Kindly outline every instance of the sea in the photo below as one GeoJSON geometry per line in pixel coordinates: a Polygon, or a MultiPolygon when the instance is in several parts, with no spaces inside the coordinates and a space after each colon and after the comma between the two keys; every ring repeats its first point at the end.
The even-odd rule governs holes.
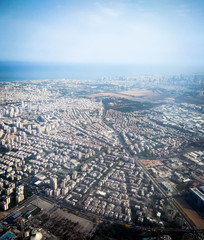
{"type": "Polygon", "coordinates": [[[187,67],[175,66],[166,66],[160,65],[154,66],[150,65],[116,64],[74,64],[56,63],[34,62],[28,62],[0,61],[0,81],[3,82],[10,81],[33,80],[55,79],[59,79],[63,78],[67,79],[92,80],[98,80],[109,77],[134,77],[140,75],[166,75],[192,73],[200,72],[200,68],[187,67]]]}

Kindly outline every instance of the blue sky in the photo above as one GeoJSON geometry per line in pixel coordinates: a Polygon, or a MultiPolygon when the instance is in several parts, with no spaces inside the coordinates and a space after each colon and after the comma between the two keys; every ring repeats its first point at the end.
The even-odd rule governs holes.
{"type": "Polygon", "coordinates": [[[171,65],[204,66],[204,0],[198,0],[112,0],[100,0],[96,1],[86,0],[81,1],[75,0],[0,0],[0,61],[28,61],[51,62],[80,63],[126,64],[171,65]]]}

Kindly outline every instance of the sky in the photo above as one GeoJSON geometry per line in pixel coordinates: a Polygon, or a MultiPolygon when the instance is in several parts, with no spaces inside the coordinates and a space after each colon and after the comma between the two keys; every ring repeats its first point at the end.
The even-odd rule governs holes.
{"type": "Polygon", "coordinates": [[[0,61],[22,61],[74,63],[125,64],[158,65],[171,65],[204,66],[204,0],[198,0],[95,0],[17,0],[0,0],[0,61]]]}

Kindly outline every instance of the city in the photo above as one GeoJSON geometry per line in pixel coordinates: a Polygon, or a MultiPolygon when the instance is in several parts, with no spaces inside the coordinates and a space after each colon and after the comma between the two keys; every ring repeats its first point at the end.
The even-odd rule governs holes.
{"type": "MultiPolygon", "coordinates": [[[[204,235],[204,140],[204,108],[203,104],[204,88],[204,75],[189,75],[159,76],[117,77],[104,77],[98,80],[78,80],[70,79],[38,80],[7,82],[0,82],[0,147],[1,151],[0,156],[0,239],[10,238],[27,239],[37,237],[45,239],[96,239],[102,224],[117,224],[129,231],[137,231],[137,234],[145,233],[145,237],[158,237],[158,239],[203,239],[204,235]]],[[[143,239],[142,235],[138,235],[138,239],[143,239]]]]}

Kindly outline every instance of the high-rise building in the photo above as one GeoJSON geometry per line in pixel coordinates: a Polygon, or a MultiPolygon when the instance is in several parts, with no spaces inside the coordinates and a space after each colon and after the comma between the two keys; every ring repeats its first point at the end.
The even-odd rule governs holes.
{"type": "Polygon", "coordinates": [[[64,187],[66,188],[62,188],[61,191],[62,195],[65,196],[68,192],[68,187],[64,187]]]}
{"type": "Polygon", "coordinates": [[[53,190],[48,188],[46,189],[45,190],[46,195],[51,196],[53,195],[53,190]]]}
{"type": "Polygon", "coordinates": [[[77,156],[79,160],[80,159],[82,158],[82,153],[80,152],[79,151],[77,155],[79,156],[77,156]]]}
{"type": "Polygon", "coordinates": [[[9,115],[10,117],[14,117],[14,108],[12,106],[9,110],[9,115]]]}
{"type": "Polygon", "coordinates": [[[24,200],[24,187],[25,186],[21,185],[17,187],[16,190],[16,202],[18,203],[24,200]]]}
{"type": "Polygon", "coordinates": [[[196,188],[191,188],[190,191],[190,200],[192,204],[194,207],[195,208],[199,211],[203,211],[204,209],[204,188],[202,187],[198,188],[200,189],[196,188]]]}
{"type": "Polygon", "coordinates": [[[64,179],[61,184],[61,188],[65,188],[66,184],[67,180],[66,182],[66,179],[64,179]]]}
{"type": "Polygon", "coordinates": [[[77,177],[77,172],[75,170],[72,174],[72,178],[74,181],[77,177]]]}
{"type": "Polygon", "coordinates": [[[66,177],[66,181],[69,181],[70,179],[70,175],[67,175],[66,177]]]}
{"type": "Polygon", "coordinates": [[[56,190],[57,188],[57,176],[56,178],[55,176],[51,178],[50,181],[50,185],[53,190],[56,190]]]}
{"type": "Polygon", "coordinates": [[[23,111],[25,109],[25,105],[23,100],[21,103],[21,107],[23,111]]]}
{"type": "Polygon", "coordinates": [[[81,168],[82,171],[86,171],[88,169],[88,165],[86,164],[84,164],[81,168]]]}
{"type": "Polygon", "coordinates": [[[58,197],[59,196],[60,196],[61,189],[57,189],[55,190],[54,191],[54,196],[58,197]]]}
{"type": "Polygon", "coordinates": [[[0,206],[4,211],[8,210],[8,205],[5,201],[1,201],[0,206]]]}

